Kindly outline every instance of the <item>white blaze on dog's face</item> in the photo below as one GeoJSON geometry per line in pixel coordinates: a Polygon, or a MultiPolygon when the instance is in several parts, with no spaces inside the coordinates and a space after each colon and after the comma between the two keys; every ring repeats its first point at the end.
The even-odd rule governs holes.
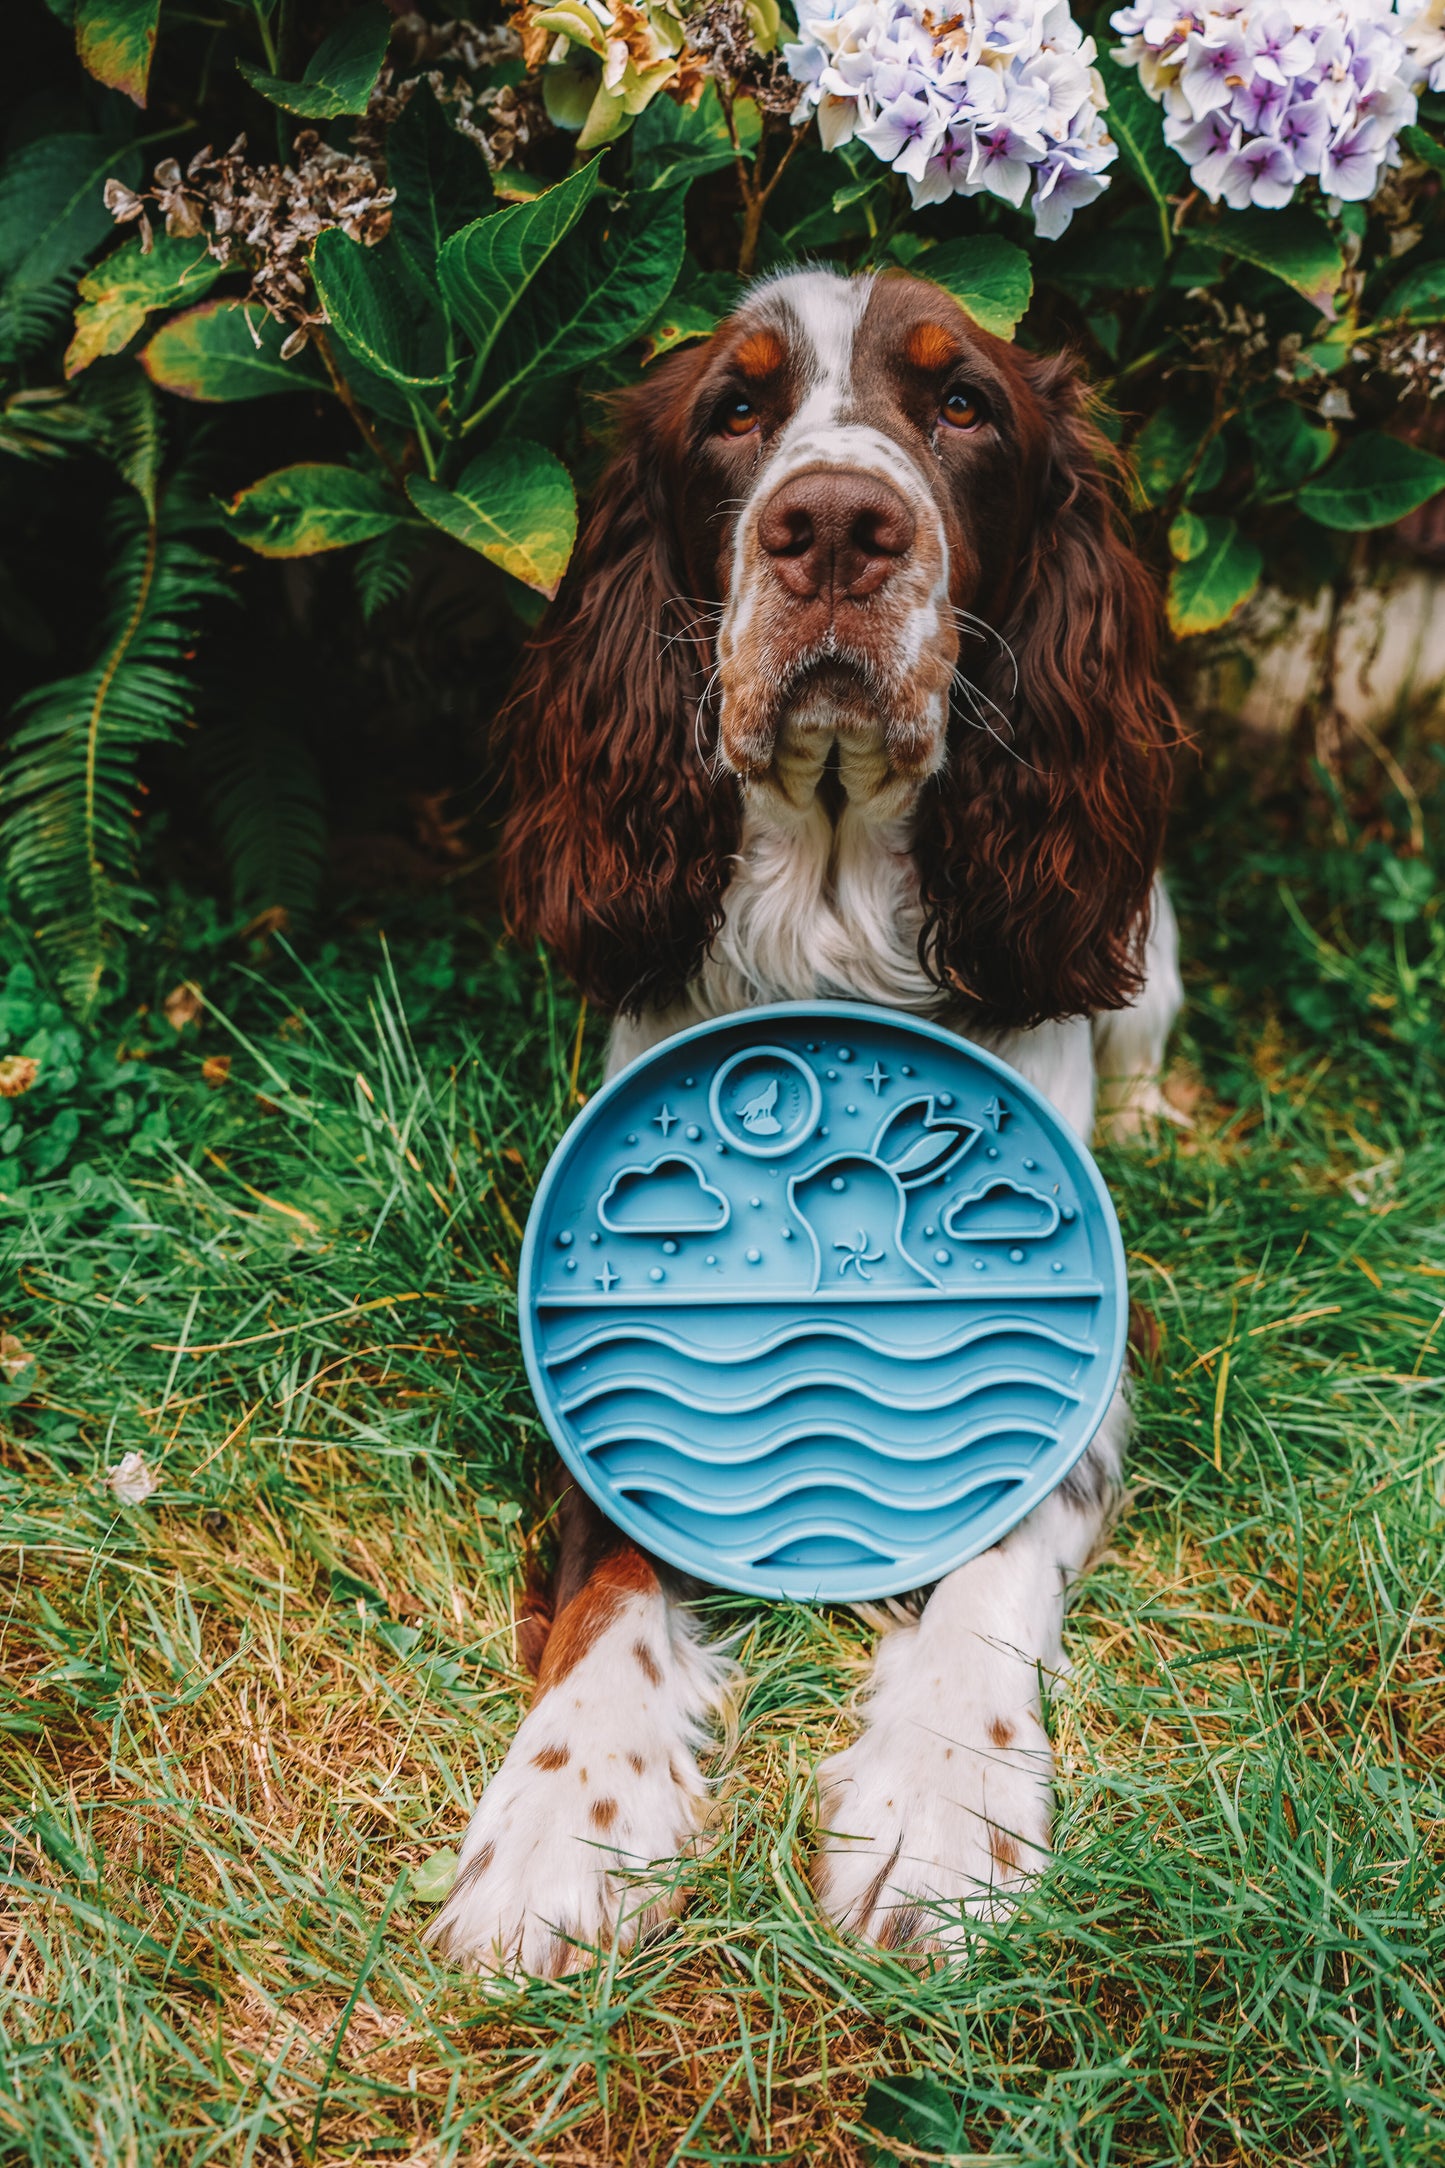
{"type": "Polygon", "coordinates": [[[1008,346],[982,332],[942,290],[902,276],[850,281],[822,271],[793,273],[758,288],[714,339],[693,398],[697,485],[690,523],[696,544],[716,549],[712,582],[723,604],[717,642],[720,752],[742,777],[815,778],[836,738],[844,772],[858,763],[916,783],[944,761],[952,679],[959,662],[959,619],[1014,565],[1021,522],[1020,469],[1045,436],[1042,412],[1008,346]]]}

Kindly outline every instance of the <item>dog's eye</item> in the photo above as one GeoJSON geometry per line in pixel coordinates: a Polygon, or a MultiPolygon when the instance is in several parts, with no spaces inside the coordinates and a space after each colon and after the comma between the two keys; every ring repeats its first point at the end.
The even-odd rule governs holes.
{"type": "Polygon", "coordinates": [[[759,427],[759,415],[754,405],[748,398],[740,396],[724,402],[718,413],[716,426],[723,432],[735,437],[741,437],[751,433],[759,427]]]}
{"type": "Polygon", "coordinates": [[[982,407],[973,394],[965,389],[955,389],[946,396],[940,410],[942,420],[954,429],[967,430],[976,427],[983,418],[982,407]]]}

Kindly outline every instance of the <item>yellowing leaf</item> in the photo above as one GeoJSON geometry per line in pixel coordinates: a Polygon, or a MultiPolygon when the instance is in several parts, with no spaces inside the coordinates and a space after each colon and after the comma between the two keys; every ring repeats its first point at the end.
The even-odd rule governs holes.
{"type": "Polygon", "coordinates": [[[1203,532],[1196,549],[1186,562],[1176,563],[1169,580],[1166,607],[1170,624],[1176,634],[1183,638],[1219,628],[1231,618],[1257,588],[1263,563],[1258,546],[1240,536],[1234,519],[1200,516],[1196,523],[1203,532]]]}
{"type": "Polygon", "coordinates": [[[157,332],[140,354],[141,365],[157,387],[199,402],[222,402],[320,386],[301,355],[283,362],[279,349],[287,332],[259,309],[224,299],[205,303],[170,320],[157,332]]]}
{"type": "Polygon", "coordinates": [[[407,491],[418,512],[525,584],[550,597],[554,595],[571,554],[576,532],[576,501],[570,477],[559,459],[538,445],[523,440],[500,444],[472,461],[452,490],[418,475],[408,479],[407,491]]]}
{"type": "Polygon", "coordinates": [[[229,531],[260,555],[272,558],[302,557],[350,546],[385,533],[406,518],[399,499],[376,477],[339,464],[303,463],[276,471],[241,492],[223,510],[229,531]]]}
{"type": "Polygon", "coordinates": [[[87,71],[101,83],[125,93],[138,105],[144,107],[159,18],[160,0],[80,0],[75,17],[77,54],[87,71]]]}
{"type": "Polygon", "coordinates": [[[67,378],[73,378],[97,359],[120,353],[143,326],[148,312],[185,300],[198,300],[223,274],[223,267],[209,257],[200,239],[156,235],[150,254],[143,254],[138,237],[127,241],[81,279],[74,333],[63,364],[67,378]]]}

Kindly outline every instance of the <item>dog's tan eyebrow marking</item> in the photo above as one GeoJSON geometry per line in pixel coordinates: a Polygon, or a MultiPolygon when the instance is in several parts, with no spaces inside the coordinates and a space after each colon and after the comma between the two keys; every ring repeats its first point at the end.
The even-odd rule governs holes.
{"type": "Polygon", "coordinates": [[[761,380],[778,373],[786,359],[786,349],[780,336],[770,329],[764,328],[752,333],[743,340],[736,353],[736,362],[743,375],[752,381],[761,380]]]}
{"type": "Polygon", "coordinates": [[[940,370],[948,366],[957,358],[959,350],[955,337],[942,325],[928,320],[915,326],[905,341],[905,356],[915,367],[931,371],[940,370]]]}

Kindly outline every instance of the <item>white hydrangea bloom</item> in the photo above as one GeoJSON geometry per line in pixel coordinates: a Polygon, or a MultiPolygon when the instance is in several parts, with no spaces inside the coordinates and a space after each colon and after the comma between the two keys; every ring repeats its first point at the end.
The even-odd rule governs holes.
{"type": "Polygon", "coordinates": [[[1445,35],[1425,19],[1445,16],[1445,0],[1434,0],[1418,14],[1412,0],[1214,0],[1213,6],[1142,1],[1116,10],[1110,24],[1125,40],[1115,57],[1137,68],[1145,89],[1165,109],[1164,135],[1211,203],[1280,208],[1309,180],[1333,200],[1366,201],[1375,193],[1383,168],[1399,164],[1398,132],[1416,117],[1416,85],[1434,68],[1445,82],[1445,35]]]}
{"type": "Polygon", "coordinates": [[[1101,195],[1116,151],[1103,120],[1105,94],[1092,39],[1084,37],[1064,0],[960,0],[954,13],[912,0],[798,0],[799,42],[783,48],[791,74],[807,88],[798,118],[816,108],[823,142],[830,150],[856,136],[886,164],[907,177],[915,206],[987,190],[1017,208],[1030,201],[1036,228],[1047,239],[1063,233],[1075,209],[1101,195]]]}

